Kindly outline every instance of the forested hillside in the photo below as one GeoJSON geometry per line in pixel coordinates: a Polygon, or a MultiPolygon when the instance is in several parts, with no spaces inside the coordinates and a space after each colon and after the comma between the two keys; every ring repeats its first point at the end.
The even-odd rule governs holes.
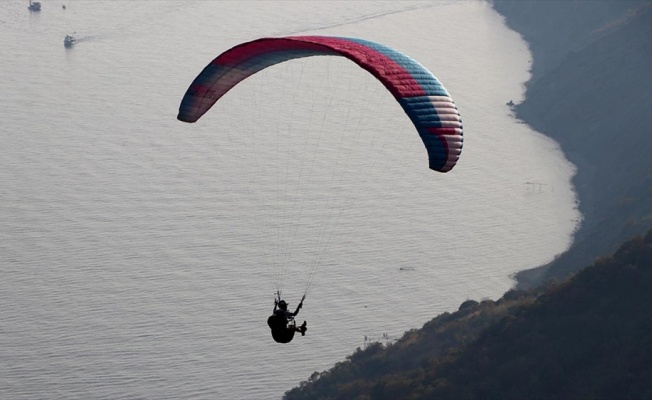
{"type": "Polygon", "coordinates": [[[316,373],[307,381],[286,393],[285,400],[314,399],[518,399],[538,398],[629,399],[652,399],[652,316],[648,308],[652,301],[652,230],[644,237],[640,236],[624,244],[613,256],[603,257],[568,281],[524,292],[510,291],[499,301],[467,302],[455,313],[441,315],[424,325],[422,329],[408,332],[397,342],[386,347],[379,344],[360,350],[327,372],[316,373]]]}
{"type": "Polygon", "coordinates": [[[648,77],[652,69],[652,1],[510,1],[496,0],[493,7],[506,17],[507,25],[520,33],[529,44],[533,55],[532,79],[527,85],[526,101],[516,107],[517,115],[537,130],[557,140],[565,154],[578,167],[574,182],[580,202],[579,206],[584,218],[571,249],[548,266],[518,274],[520,287],[530,287],[551,278],[562,278],[591,262],[595,257],[611,253],[623,241],[652,227],[652,112],[652,80],[648,77]]]}

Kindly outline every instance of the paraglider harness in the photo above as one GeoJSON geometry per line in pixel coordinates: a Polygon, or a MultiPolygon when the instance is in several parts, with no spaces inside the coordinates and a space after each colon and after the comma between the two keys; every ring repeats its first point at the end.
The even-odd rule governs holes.
{"type": "MultiPolygon", "coordinates": [[[[273,339],[279,343],[288,343],[293,339],[295,332],[300,331],[296,325],[295,317],[302,307],[306,296],[304,295],[301,300],[294,313],[288,312],[286,303],[280,298],[280,292],[277,292],[277,297],[275,298],[274,313],[268,318],[267,323],[271,330],[273,339]]],[[[305,330],[305,322],[303,327],[305,330]]]]}

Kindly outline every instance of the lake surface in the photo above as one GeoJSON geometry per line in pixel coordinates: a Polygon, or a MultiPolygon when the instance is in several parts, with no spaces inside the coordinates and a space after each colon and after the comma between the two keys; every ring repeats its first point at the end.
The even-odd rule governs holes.
{"type": "Polygon", "coordinates": [[[580,217],[570,179],[575,170],[552,141],[514,119],[506,102],[521,102],[530,60],[527,46],[485,2],[229,2],[207,1],[67,1],[42,0],[42,12],[29,12],[25,1],[0,1],[0,106],[2,110],[0,158],[0,397],[10,399],[215,399],[278,399],[287,390],[350,355],[366,338],[396,337],[443,312],[454,311],[465,299],[497,298],[513,284],[509,274],[546,263],[568,247],[580,217]],[[437,75],[455,99],[464,120],[465,146],[459,164],[447,175],[429,171],[422,145],[393,99],[367,74],[341,58],[317,57],[277,66],[243,82],[195,125],[175,120],[180,100],[195,75],[219,53],[241,42],[262,37],[300,34],[351,36],[381,42],[412,56],[437,75]],[[310,291],[299,319],[308,321],[308,333],[285,346],[273,343],[266,324],[277,288],[294,307],[306,289],[310,291]],[[74,32],[79,41],[71,49],[63,48],[64,35],[74,32]]]}

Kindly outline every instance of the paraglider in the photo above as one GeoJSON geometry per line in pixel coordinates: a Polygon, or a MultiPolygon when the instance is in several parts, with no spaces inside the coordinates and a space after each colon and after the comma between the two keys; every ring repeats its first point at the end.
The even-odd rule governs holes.
{"type": "MultiPolygon", "coordinates": [[[[356,38],[317,36],[292,36],[275,38],[264,38],[240,44],[222,53],[205,67],[188,88],[181,102],[177,118],[181,121],[195,123],[220,99],[245,79],[271,66],[296,59],[317,56],[334,56],[346,58],[375,77],[393,97],[412,123],[424,146],[428,155],[430,169],[444,173],[453,169],[459,159],[463,145],[463,130],[461,117],[455,104],[447,91],[437,78],[420,63],[396,50],[380,44],[356,38]]],[[[297,328],[294,318],[302,307],[308,288],[294,313],[288,311],[286,302],[281,300],[279,287],[275,298],[274,314],[267,319],[275,342],[286,343],[291,341],[297,331],[305,335],[306,323],[297,328]]],[[[278,257],[287,263],[290,257],[278,257]]],[[[285,251],[288,246],[277,246],[285,251]]]]}
{"type": "Polygon", "coordinates": [[[305,320],[300,327],[296,326],[295,318],[303,306],[303,302],[305,299],[305,294],[294,312],[288,311],[288,305],[284,300],[280,299],[280,294],[277,293],[278,298],[275,299],[275,303],[273,313],[267,320],[268,326],[270,327],[273,339],[279,343],[289,343],[294,338],[295,332],[300,332],[303,337],[307,330],[307,324],[305,320]]]}

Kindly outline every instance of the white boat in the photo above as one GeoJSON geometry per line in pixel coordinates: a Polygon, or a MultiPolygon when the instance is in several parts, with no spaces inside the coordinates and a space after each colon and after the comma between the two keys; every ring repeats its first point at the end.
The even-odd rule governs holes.
{"type": "Polygon", "coordinates": [[[41,9],[41,3],[39,2],[33,2],[30,0],[29,3],[28,9],[31,11],[40,11],[41,9]]]}
{"type": "Polygon", "coordinates": [[[64,46],[68,48],[70,47],[77,42],[77,40],[74,36],[70,35],[66,35],[64,39],[64,46]]]}

